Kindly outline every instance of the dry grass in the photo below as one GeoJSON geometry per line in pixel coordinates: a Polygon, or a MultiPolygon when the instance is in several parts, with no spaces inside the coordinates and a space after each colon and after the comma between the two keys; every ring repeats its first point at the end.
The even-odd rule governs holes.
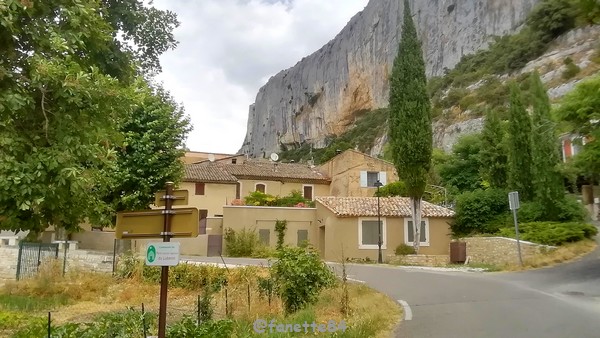
{"type": "Polygon", "coordinates": [[[581,241],[573,243],[568,243],[546,253],[541,253],[529,258],[525,259],[522,267],[517,264],[512,264],[501,267],[504,271],[518,271],[544,267],[548,267],[578,259],[591,252],[598,246],[594,240],[586,239],[581,241]]]}
{"type": "MultiPolygon", "coordinates": [[[[364,285],[348,284],[350,300],[350,311],[345,319],[341,312],[342,284],[323,291],[317,304],[287,318],[283,316],[283,305],[281,300],[273,294],[270,304],[266,295],[260,295],[256,276],[268,276],[268,268],[258,267],[229,269],[227,286],[213,294],[212,301],[215,319],[226,318],[225,303],[225,292],[227,292],[227,302],[230,309],[229,317],[244,322],[250,323],[258,318],[276,318],[281,321],[307,319],[323,324],[332,319],[339,323],[344,318],[348,326],[357,328],[358,332],[350,337],[369,336],[381,337],[388,336],[400,320],[401,308],[388,297],[364,285]],[[250,302],[248,305],[248,291],[250,291],[250,302]]],[[[102,313],[122,311],[129,307],[140,309],[143,302],[147,312],[158,313],[160,285],[145,283],[138,279],[118,280],[107,274],[78,271],[69,272],[63,279],[60,264],[50,263],[41,267],[38,277],[17,282],[8,282],[0,292],[39,298],[64,297],[68,300],[67,304],[53,308],[53,320],[56,324],[82,322],[89,322],[102,313]]],[[[183,315],[196,315],[199,291],[177,288],[169,288],[167,323],[178,321],[183,315]]],[[[32,314],[41,316],[46,312],[40,311],[32,314]]]]}

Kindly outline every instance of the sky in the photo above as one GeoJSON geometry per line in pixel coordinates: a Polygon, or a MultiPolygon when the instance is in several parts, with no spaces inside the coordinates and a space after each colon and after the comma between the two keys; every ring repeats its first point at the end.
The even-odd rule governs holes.
{"type": "Polygon", "coordinates": [[[235,153],[240,149],[245,136],[249,105],[253,103],[260,87],[273,75],[296,64],[299,60],[317,50],[335,37],[351,18],[365,7],[369,0],[154,0],[154,6],[160,9],[169,9],[177,14],[181,25],[173,32],[180,45],[174,50],[166,52],[161,58],[163,71],[157,78],[179,103],[183,105],[192,122],[193,130],[188,137],[186,146],[189,150],[222,153],[235,153]]]}

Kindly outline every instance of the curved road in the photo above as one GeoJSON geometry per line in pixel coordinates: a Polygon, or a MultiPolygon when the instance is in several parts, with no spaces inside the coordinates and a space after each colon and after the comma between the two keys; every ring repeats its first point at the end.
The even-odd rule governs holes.
{"type": "MultiPolygon", "coordinates": [[[[600,248],[579,261],[550,268],[514,273],[488,273],[441,271],[429,270],[410,267],[400,267],[352,264],[347,264],[347,273],[353,279],[364,282],[404,304],[408,304],[409,310],[405,312],[405,319],[395,333],[395,337],[448,337],[467,338],[474,337],[537,337],[568,338],[600,337],[600,248]]],[[[266,260],[224,258],[228,264],[265,264],[266,260]]],[[[220,262],[220,258],[188,257],[189,260],[199,261],[220,262]]]]}

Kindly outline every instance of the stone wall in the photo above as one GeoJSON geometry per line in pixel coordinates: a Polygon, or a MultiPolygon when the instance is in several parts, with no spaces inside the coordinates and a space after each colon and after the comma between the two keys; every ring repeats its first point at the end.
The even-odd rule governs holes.
{"type": "MultiPolygon", "coordinates": [[[[467,243],[466,252],[469,263],[482,263],[496,265],[514,264],[518,262],[518,253],[517,244],[515,239],[500,237],[473,237],[461,239],[467,243]]],[[[521,246],[522,258],[524,260],[540,253],[555,249],[554,247],[524,241],[520,241],[521,246]]]]}
{"type": "Polygon", "coordinates": [[[0,280],[5,279],[14,279],[16,276],[16,272],[18,252],[18,248],[12,247],[0,247],[0,280]]]}
{"type": "Polygon", "coordinates": [[[388,263],[391,264],[403,265],[426,266],[446,266],[449,262],[449,255],[398,255],[400,256],[393,255],[389,255],[388,258],[388,263]]]}

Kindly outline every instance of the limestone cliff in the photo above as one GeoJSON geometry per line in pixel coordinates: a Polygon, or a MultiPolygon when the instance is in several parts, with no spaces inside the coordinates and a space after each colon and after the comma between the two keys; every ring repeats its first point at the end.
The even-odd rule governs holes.
{"type": "MultiPolygon", "coordinates": [[[[341,32],[332,40],[316,52],[304,58],[294,66],[275,75],[259,90],[255,102],[250,107],[246,138],[240,151],[254,157],[260,157],[280,150],[280,144],[314,143],[317,148],[323,146],[328,135],[341,133],[353,122],[356,115],[366,110],[387,106],[388,96],[388,79],[397,50],[401,29],[403,10],[403,0],[370,0],[364,10],[353,17],[341,32]]],[[[518,29],[528,13],[539,0],[411,0],[411,6],[423,45],[428,75],[441,75],[445,68],[452,68],[463,56],[486,46],[491,36],[508,34],[518,29]]]]}

